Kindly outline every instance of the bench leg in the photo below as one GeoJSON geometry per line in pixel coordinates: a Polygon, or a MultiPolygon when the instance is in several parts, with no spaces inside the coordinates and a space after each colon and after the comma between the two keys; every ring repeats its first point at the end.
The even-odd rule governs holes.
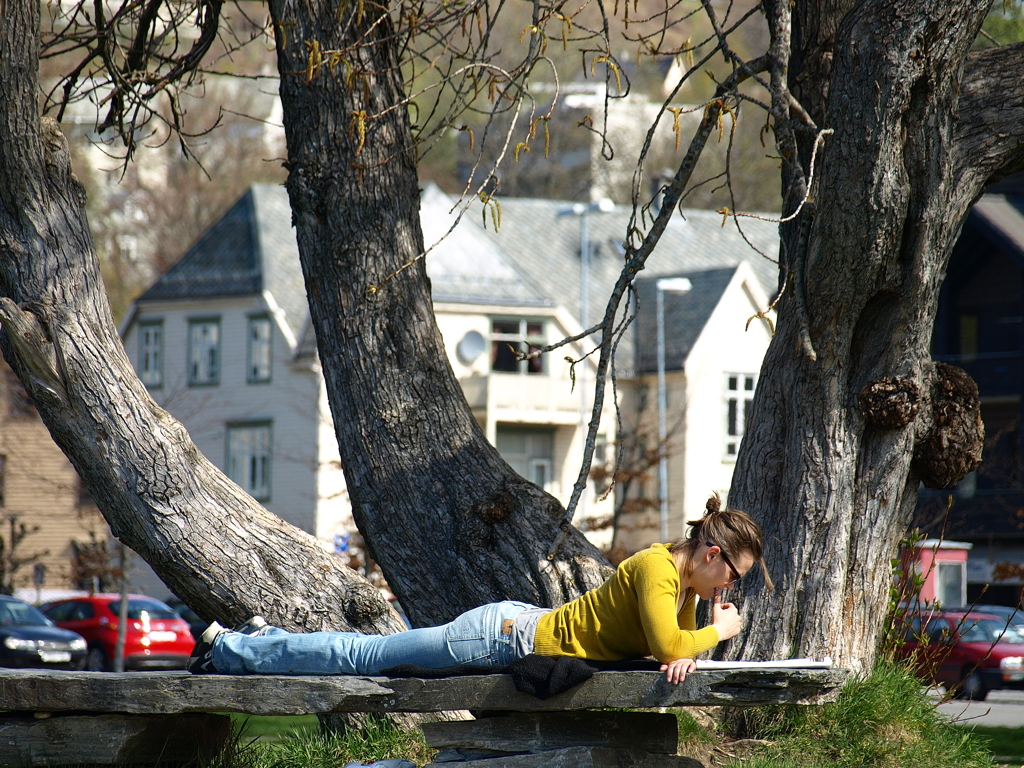
{"type": "Polygon", "coordinates": [[[107,765],[117,763],[191,763],[211,757],[227,743],[231,733],[231,719],[225,715],[186,714],[182,715],[55,715],[39,719],[35,717],[3,717],[0,721],[0,764],[10,765],[29,764],[35,766],[81,764],[107,765]]]}

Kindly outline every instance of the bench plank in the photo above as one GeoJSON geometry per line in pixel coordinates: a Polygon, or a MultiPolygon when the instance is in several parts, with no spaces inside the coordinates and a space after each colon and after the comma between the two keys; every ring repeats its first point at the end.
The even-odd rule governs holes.
{"type": "Polygon", "coordinates": [[[517,755],[461,762],[432,762],[424,768],[626,768],[704,768],[703,763],[688,757],[673,755],[638,753],[624,750],[595,747],[571,747],[542,753],[517,755]]]}
{"type": "Polygon", "coordinates": [[[423,723],[421,727],[428,746],[439,749],[472,750],[485,749],[514,753],[538,752],[580,746],[588,746],[632,749],[654,753],[675,754],[678,746],[678,727],[675,715],[647,712],[589,712],[521,713],[503,717],[488,717],[470,721],[423,723]]]}
{"type": "Polygon", "coordinates": [[[145,763],[159,757],[169,763],[193,763],[198,759],[210,759],[227,742],[231,731],[231,720],[225,716],[195,714],[166,716],[76,715],[57,716],[44,719],[28,717],[0,720],[0,765],[51,765],[145,763]]]}
{"type": "Polygon", "coordinates": [[[597,672],[590,680],[562,694],[543,701],[516,690],[508,674],[429,679],[340,676],[261,676],[191,675],[186,672],[147,672],[113,673],[2,669],[0,673],[0,712],[75,712],[145,714],[172,714],[196,712],[236,712],[257,715],[322,714],[344,712],[429,712],[467,709],[535,711],[721,705],[746,707],[780,703],[817,704],[835,699],[849,671],[836,669],[766,669],[692,672],[680,685],[671,685],[657,672],[597,672]]]}

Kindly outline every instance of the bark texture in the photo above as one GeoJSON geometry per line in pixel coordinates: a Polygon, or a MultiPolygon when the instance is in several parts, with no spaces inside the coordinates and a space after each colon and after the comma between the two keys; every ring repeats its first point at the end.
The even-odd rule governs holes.
{"type": "Polygon", "coordinates": [[[6,3],[0,16],[0,95],[6,106],[0,121],[0,316],[4,328],[0,341],[5,357],[23,382],[53,436],[92,491],[115,536],[138,552],[178,595],[206,617],[238,623],[257,611],[275,623],[298,630],[336,628],[389,633],[403,626],[377,590],[326,552],[315,540],[265,511],[201,455],[179,422],[154,403],[132,370],[116,331],[105,296],[85,214],[83,188],[73,176],[66,142],[52,119],[40,120],[37,99],[39,3],[20,0],[6,3]]]}
{"type": "Polygon", "coordinates": [[[779,589],[771,594],[752,584],[745,598],[746,631],[727,653],[748,658],[830,655],[843,666],[865,667],[873,660],[891,578],[890,560],[911,519],[919,481],[934,468],[935,476],[954,483],[981,457],[971,453],[982,429],[977,414],[958,420],[961,440],[933,439],[947,412],[932,395],[944,374],[930,362],[929,345],[945,265],[970,206],[987,185],[1024,166],[1024,74],[1022,45],[969,56],[968,51],[989,5],[962,0],[910,3],[883,1],[860,3],[797,2],[790,86],[819,126],[832,129],[812,191],[815,204],[782,231],[789,289],[779,307],[778,330],[766,358],[730,496],[730,504],[753,513],[766,530],[766,562],[779,589]]]}
{"type": "MultiPolygon", "coordinates": [[[[507,598],[554,606],[601,582],[608,568],[605,559],[575,530],[553,562],[544,558],[564,513],[556,500],[516,475],[483,438],[448,364],[434,319],[423,261],[387,280],[422,250],[415,161],[397,58],[399,48],[387,15],[353,3],[341,24],[337,2],[274,3],[291,174],[288,184],[313,316],[356,518],[373,553],[415,623],[437,624],[481,603],[507,598]],[[308,69],[312,46],[345,48],[357,42],[348,77],[308,69]]],[[[72,175],[67,146],[55,122],[40,119],[37,101],[39,5],[25,0],[12,0],[0,8],[0,93],[6,105],[0,128],[0,346],[38,406],[41,417],[88,486],[115,535],[141,555],[174,591],[204,616],[236,623],[258,612],[274,623],[294,630],[347,629],[387,633],[403,626],[379,593],[309,537],[261,508],[200,454],[180,424],[153,402],[130,366],[112,322],[86,220],[83,188],[72,175]]]]}
{"type": "Polygon", "coordinates": [[[391,19],[376,6],[348,5],[339,24],[339,4],[323,0],[271,1],[277,34],[278,57],[289,159],[288,189],[316,335],[355,520],[414,625],[446,622],[467,608],[500,599],[516,599],[539,605],[557,605],[602,582],[607,573],[607,560],[574,528],[551,562],[545,555],[560,531],[564,510],[554,498],[516,474],[485,439],[451,370],[434,317],[424,259],[413,259],[423,251],[415,154],[391,19]],[[310,52],[315,47],[322,51],[344,51],[346,64],[310,70],[310,52]]]}

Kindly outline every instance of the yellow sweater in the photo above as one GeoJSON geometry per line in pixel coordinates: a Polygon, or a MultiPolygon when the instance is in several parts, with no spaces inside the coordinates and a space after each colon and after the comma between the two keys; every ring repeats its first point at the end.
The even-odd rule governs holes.
{"type": "Polygon", "coordinates": [[[652,655],[661,662],[690,658],[715,646],[720,638],[713,625],[696,630],[696,594],[691,595],[677,615],[681,586],[675,561],[664,544],[655,544],[622,562],[614,575],[601,586],[541,617],[537,626],[534,647],[536,653],[550,656],[565,655],[594,660],[614,660],[640,658],[652,655]]]}

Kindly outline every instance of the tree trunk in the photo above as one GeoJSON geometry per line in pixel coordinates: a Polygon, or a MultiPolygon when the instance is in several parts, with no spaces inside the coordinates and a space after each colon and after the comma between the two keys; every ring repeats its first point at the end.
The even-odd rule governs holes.
{"type": "Polygon", "coordinates": [[[464,397],[448,361],[435,320],[422,252],[416,160],[391,17],[377,6],[348,5],[339,25],[337,2],[272,0],[289,158],[288,189],[314,325],[355,521],[414,625],[441,623],[474,606],[499,599],[516,599],[540,605],[557,605],[604,580],[607,561],[575,528],[552,562],[545,555],[559,533],[564,511],[555,499],[516,474],[487,442],[464,397]],[[311,49],[323,51],[322,68],[309,70],[311,49]],[[344,63],[329,71],[329,52],[344,51],[344,63]]]}
{"type": "MultiPolygon", "coordinates": [[[[831,655],[839,664],[862,669],[872,664],[892,576],[891,560],[912,516],[919,484],[951,461],[959,468],[934,482],[955,483],[980,456],[980,419],[968,412],[960,438],[936,452],[939,423],[933,401],[950,373],[930,363],[929,346],[945,264],[970,206],[989,183],[1024,166],[1020,123],[1022,106],[1021,47],[967,57],[988,5],[959,0],[941,3],[878,2],[841,4],[798,3],[790,85],[819,126],[835,129],[821,155],[810,206],[782,234],[788,288],[779,307],[778,330],[764,362],[749,428],[739,455],[729,503],[752,513],[765,528],[767,565],[778,587],[774,593],[748,588],[744,609],[747,629],[728,654],[748,658],[831,655]],[[896,393],[876,411],[860,395],[867,386],[896,393]],[[987,66],[1005,75],[997,94],[987,66]],[[1002,109],[979,115],[983,103],[999,103],[1002,109]],[[1003,139],[986,143],[978,137],[994,133],[1003,139]]],[[[800,201],[787,197],[790,212],[800,201]]]]}
{"type": "Polygon", "coordinates": [[[331,557],[317,541],[265,511],[200,454],[180,424],[154,403],[134,373],[121,345],[107,303],[85,215],[83,189],[72,173],[67,146],[54,121],[39,118],[37,99],[39,4],[30,0],[8,1],[0,14],[0,91],[5,107],[0,123],[0,311],[2,351],[31,396],[51,434],[88,485],[114,534],[149,562],[172,590],[207,618],[237,623],[258,611],[277,624],[293,629],[351,628],[371,632],[397,632],[403,625],[375,588],[331,557]]]}
{"type": "MultiPolygon", "coordinates": [[[[510,597],[553,605],[600,582],[606,561],[578,534],[568,539],[552,564],[543,558],[563,513],[555,500],[514,474],[483,439],[449,367],[435,325],[422,261],[388,282],[384,278],[421,251],[414,159],[393,38],[362,51],[375,57],[352,92],[325,72],[305,85],[306,43],[337,35],[337,4],[307,4],[283,17],[276,6],[292,173],[289,184],[317,334],[358,522],[372,551],[416,622],[438,622],[483,602],[510,597]],[[360,129],[349,122],[355,106],[369,111],[365,152],[357,144],[360,129]]],[[[285,628],[309,631],[328,628],[390,633],[403,627],[378,591],[324,550],[317,541],[265,511],[200,454],[181,425],[152,401],[125,356],[111,317],[85,217],[83,188],[71,172],[67,146],[55,122],[37,116],[39,4],[10,0],[0,10],[0,93],[6,106],[0,130],[0,344],[53,436],[87,484],[116,537],[140,554],[172,589],[205,617],[238,623],[256,612],[285,628]]]]}

